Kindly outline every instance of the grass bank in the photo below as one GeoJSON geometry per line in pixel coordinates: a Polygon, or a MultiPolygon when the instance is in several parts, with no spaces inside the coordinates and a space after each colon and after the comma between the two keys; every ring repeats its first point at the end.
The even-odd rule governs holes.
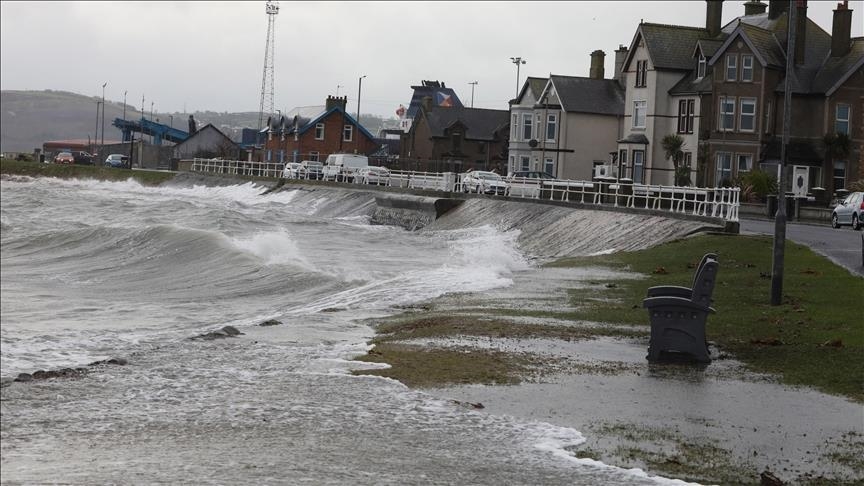
{"type": "Polygon", "coordinates": [[[424,309],[378,323],[374,349],[360,360],[391,363],[392,368],[361,373],[387,376],[414,386],[443,386],[466,383],[515,384],[537,364],[536,357],[500,354],[477,348],[458,353],[432,353],[429,347],[405,343],[410,340],[455,338],[469,336],[487,339],[519,339],[534,338],[574,340],[605,336],[636,337],[649,335],[647,312],[641,304],[648,287],[659,285],[690,285],[696,265],[705,252],[717,252],[720,266],[713,298],[716,313],[707,318],[707,337],[722,354],[738,359],[754,372],[774,374],[787,385],[801,385],[864,402],[864,321],[861,309],[864,281],[807,248],[787,240],[782,305],[769,306],[772,242],[769,237],[726,235],[700,235],[641,251],[561,260],[549,266],[566,267],[604,267],[641,273],[643,279],[606,280],[569,292],[569,310],[529,310],[509,308],[464,309],[439,313],[424,309]],[[513,324],[508,318],[515,317],[606,323],[597,327],[513,324]],[[483,368],[484,373],[460,372],[462,367],[483,368]]]}
{"type": "Polygon", "coordinates": [[[0,159],[0,174],[20,175],[34,177],[52,177],[68,179],[72,178],[83,179],[93,179],[109,181],[123,181],[132,178],[143,185],[155,186],[173,178],[176,174],[172,172],[121,169],[99,166],[47,164],[36,162],[19,161],[8,159],[0,159]]]}

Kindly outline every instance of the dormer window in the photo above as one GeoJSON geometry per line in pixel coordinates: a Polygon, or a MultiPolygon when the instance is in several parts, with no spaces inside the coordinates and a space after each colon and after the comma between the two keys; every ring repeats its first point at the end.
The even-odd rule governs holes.
{"type": "Polygon", "coordinates": [[[700,53],[698,63],[697,74],[697,78],[701,79],[705,76],[706,72],[707,63],[706,59],[704,55],[700,53]]]}

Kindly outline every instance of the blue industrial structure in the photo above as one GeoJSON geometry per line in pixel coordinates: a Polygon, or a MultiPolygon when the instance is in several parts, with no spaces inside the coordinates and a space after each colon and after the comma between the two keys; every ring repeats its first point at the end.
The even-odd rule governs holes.
{"type": "Polygon", "coordinates": [[[125,142],[131,141],[132,132],[136,132],[152,136],[154,145],[161,145],[163,139],[174,143],[180,143],[189,137],[189,133],[170,126],[148,120],[142,117],[140,120],[136,121],[117,118],[113,121],[112,125],[118,128],[122,131],[122,140],[125,142]]]}

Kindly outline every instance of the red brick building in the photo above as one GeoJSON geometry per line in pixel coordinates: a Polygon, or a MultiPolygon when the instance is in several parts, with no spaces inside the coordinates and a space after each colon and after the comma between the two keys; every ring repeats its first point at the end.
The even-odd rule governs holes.
{"type": "Polygon", "coordinates": [[[306,160],[324,161],[329,154],[346,153],[369,155],[379,148],[375,138],[350,115],[345,110],[348,97],[338,97],[328,96],[325,106],[298,107],[285,114],[268,120],[262,160],[282,163],[306,160]]]}

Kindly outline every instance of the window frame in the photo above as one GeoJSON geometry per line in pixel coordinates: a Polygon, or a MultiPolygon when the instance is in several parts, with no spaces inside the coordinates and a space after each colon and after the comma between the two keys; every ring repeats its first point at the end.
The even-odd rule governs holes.
{"type": "Polygon", "coordinates": [[[644,180],[645,152],[645,150],[633,150],[633,162],[631,172],[631,178],[634,184],[642,184],[644,180]],[[637,165],[637,159],[639,162],[637,165]],[[636,171],[638,166],[638,172],[636,171]]]}
{"type": "Polygon", "coordinates": [[[682,134],[691,134],[694,132],[695,112],[695,99],[683,99],[679,101],[678,118],[677,133],[682,134]]]}
{"type": "Polygon", "coordinates": [[[725,81],[729,82],[733,82],[737,81],[738,73],[738,64],[737,62],[738,58],[737,54],[727,54],[726,59],[724,77],[725,81]],[[731,77],[730,74],[730,69],[731,71],[731,77]]]}
{"type": "Polygon", "coordinates": [[[739,153],[735,155],[735,167],[738,173],[745,172],[750,172],[753,168],[753,153],[739,153]],[[741,164],[742,160],[746,160],[745,168],[741,169],[741,164]]]}
{"type": "Polygon", "coordinates": [[[557,134],[558,118],[557,114],[547,114],[546,125],[546,142],[555,142],[557,138],[557,134]],[[550,128],[551,130],[551,138],[550,135],[550,128]]]}
{"type": "Polygon", "coordinates": [[[519,121],[519,117],[517,113],[513,113],[511,118],[511,140],[518,141],[519,121]]]}
{"type": "Polygon", "coordinates": [[[832,167],[832,181],[835,192],[838,189],[845,189],[845,186],[848,173],[848,164],[847,160],[834,160],[832,167]],[[843,174],[838,176],[838,165],[842,165],[841,169],[843,174]],[[842,183],[838,186],[838,179],[842,183]]]}
{"type": "Polygon", "coordinates": [[[741,82],[752,82],[754,75],[754,65],[753,61],[754,57],[752,54],[741,54],[741,82]],[[745,61],[749,61],[749,68],[745,61]],[[749,69],[749,77],[747,74],[749,69]]]}
{"type": "Polygon", "coordinates": [[[757,98],[751,97],[742,97],[738,99],[739,108],[738,121],[738,131],[750,133],[756,132],[757,108],[757,98]],[[750,105],[752,104],[753,112],[745,115],[750,119],[752,126],[748,129],[744,127],[745,114],[744,109],[745,104],[750,105]]]}
{"type": "Polygon", "coordinates": [[[697,67],[697,79],[701,79],[704,78],[707,72],[707,60],[705,56],[700,51],[697,67]]]}
{"type": "Polygon", "coordinates": [[[346,125],[343,125],[343,141],[346,142],[352,142],[353,140],[353,134],[354,130],[353,129],[353,125],[348,124],[344,124],[346,125]]]}
{"type": "Polygon", "coordinates": [[[529,171],[530,169],[530,156],[525,155],[521,155],[519,158],[519,166],[521,171],[529,171]]]}
{"type": "Polygon", "coordinates": [[[732,170],[733,154],[730,152],[717,152],[715,158],[715,187],[719,187],[722,183],[724,179],[732,180],[732,170]],[[721,157],[728,157],[728,167],[721,167],[721,157]],[[728,177],[722,177],[721,174],[726,174],[728,177]]]}
{"type": "Polygon", "coordinates": [[[647,125],[647,100],[634,100],[633,105],[632,128],[635,129],[645,129],[647,125]],[[638,118],[637,113],[638,113],[640,104],[641,104],[643,114],[642,117],[642,125],[637,125],[638,118]]]}
{"type": "Polygon", "coordinates": [[[851,109],[851,105],[843,103],[837,103],[835,106],[835,113],[834,130],[836,134],[842,133],[849,136],[850,131],[851,109]],[[846,108],[846,119],[840,118],[840,108],[846,108]],[[844,131],[839,130],[838,127],[841,123],[846,125],[844,131]]]}
{"type": "Polygon", "coordinates": [[[718,131],[725,132],[730,132],[735,130],[735,118],[736,98],[728,96],[720,96],[719,101],[720,105],[718,109],[718,131]],[[729,117],[731,127],[730,125],[728,128],[724,122],[724,117],[729,117]],[[724,111],[724,104],[731,106],[732,111],[728,112],[724,111]]]}
{"type": "Polygon", "coordinates": [[[532,139],[533,131],[533,115],[530,113],[523,113],[522,116],[521,133],[523,141],[529,141],[532,139]]]}
{"type": "Polygon", "coordinates": [[[544,157],[544,172],[554,177],[555,173],[555,161],[553,157],[544,157]]]}
{"type": "Polygon", "coordinates": [[[641,88],[647,86],[647,60],[637,60],[636,67],[636,76],[635,83],[634,87],[641,88]]]}
{"type": "Polygon", "coordinates": [[[317,123],[315,127],[315,140],[324,140],[325,138],[325,124],[323,123],[317,123]]]}

